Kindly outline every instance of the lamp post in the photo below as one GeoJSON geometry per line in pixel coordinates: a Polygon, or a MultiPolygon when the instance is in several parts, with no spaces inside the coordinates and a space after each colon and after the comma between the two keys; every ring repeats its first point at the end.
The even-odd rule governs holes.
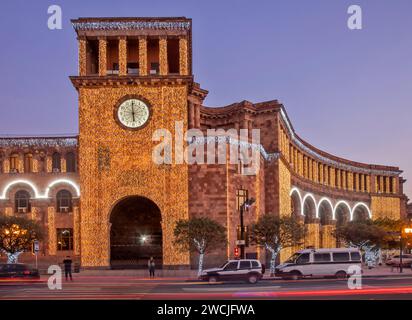
{"type": "Polygon", "coordinates": [[[243,218],[244,210],[250,208],[248,207],[252,206],[255,201],[254,197],[249,199],[246,199],[242,205],[240,207],[240,246],[240,259],[244,259],[245,257],[245,248],[244,229],[244,220],[243,218]]]}

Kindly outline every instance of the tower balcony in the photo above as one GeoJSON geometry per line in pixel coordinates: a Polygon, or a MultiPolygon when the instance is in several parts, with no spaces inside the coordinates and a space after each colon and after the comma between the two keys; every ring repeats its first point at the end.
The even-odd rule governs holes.
{"type": "Polygon", "coordinates": [[[79,44],[79,77],[111,77],[115,76],[122,77],[147,77],[190,76],[192,72],[191,61],[191,19],[179,18],[83,18],[71,21],[77,33],[79,44]]]}

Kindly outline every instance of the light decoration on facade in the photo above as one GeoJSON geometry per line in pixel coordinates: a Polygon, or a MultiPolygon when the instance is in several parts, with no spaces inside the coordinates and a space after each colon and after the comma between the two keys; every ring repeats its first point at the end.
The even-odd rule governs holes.
{"type": "Polygon", "coordinates": [[[363,207],[367,210],[369,218],[372,218],[372,214],[369,208],[365,203],[359,202],[355,204],[355,205],[352,209],[351,214],[351,218],[349,219],[353,220],[355,211],[358,207],[363,207]]]}
{"type": "Polygon", "coordinates": [[[277,152],[273,153],[268,153],[261,144],[252,143],[234,138],[230,136],[220,136],[202,137],[196,136],[198,137],[193,137],[192,141],[188,144],[200,145],[215,144],[219,144],[226,143],[230,145],[234,145],[242,148],[259,151],[263,158],[268,161],[277,160],[281,154],[277,152]]]}
{"type": "Polygon", "coordinates": [[[333,219],[333,214],[334,210],[333,205],[330,199],[329,199],[325,197],[324,197],[319,200],[321,201],[319,201],[317,206],[318,206],[316,213],[316,218],[320,218],[320,214],[319,210],[321,206],[322,203],[325,202],[329,204],[330,206],[332,217],[333,219]]]}
{"type": "Polygon", "coordinates": [[[80,197],[80,189],[78,185],[74,182],[68,179],[58,179],[50,183],[47,187],[44,194],[40,194],[39,190],[38,189],[31,181],[27,180],[19,179],[20,180],[15,180],[9,183],[4,187],[3,191],[0,196],[0,200],[4,200],[7,199],[7,194],[11,187],[15,185],[20,184],[28,185],[33,191],[34,195],[33,199],[48,199],[49,197],[50,189],[56,185],[59,184],[67,184],[71,186],[72,186],[76,193],[76,197],[80,197]]]}
{"type": "Polygon", "coordinates": [[[304,205],[309,197],[313,200],[315,206],[316,218],[320,218],[320,214],[319,210],[320,206],[324,201],[328,203],[331,207],[332,211],[332,219],[336,221],[336,212],[339,206],[343,205],[347,207],[351,222],[353,220],[355,211],[357,208],[361,207],[365,208],[368,213],[369,218],[372,219],[372,212],[368,206],[368,205],[362,202],[356,202],[352,209],[348,202],[344,200],[340,200],[336,202],[334,207],[332,202],[329,198],[325,197],[321,198],[317,203],[315,196],[311,193],[306,193],[302,199],[302,194],[298,188],[293,187],[290,192],[290,197],[295,193],[297,194],[299,199],[301,211],[301,215],[305,217],[304,210],[304,205]]]}
{"type": "Polygon", "coordinates": [[[49,196],[50,189],[54,186],[58,184],[68,184],[72,186],[76,192],[76,196],[79,197],[80,197],[80,189],[78,185],[74,182],[70,180],[66,179],[58,179],[49,184],[45,192],[45,198],[48,198],[49,196]]]}
{"type": "Polygon", "coordinates": [[[191,24],[189,21],[137,21],[108,21],[86,22],[72,22],[73,27],[76,31],[81,30],[142,30],[146,29],[163,30],[190,30],[191,24]]]}
{"type": "Polygon", "coordinates": [[[338,201],[335,205],[333,212],[333,220],[336,220],[336,214],[337,208],[341,205],[343,205],[347,207],[349,213],[350,219],[351,217],[351,213],[352,211],[350,206],[348,202],[343,200],[339,200],[341,201],[338,201]]]}
{"type": "Polygon", "coordinates": [[[358,167],[351,165],[342,163],[328,158],[316,152],[310,148],[300,141],[300,139],[296,136],[287,116],[282,106],[281,111],[280,111],[282,119],[286,125],[292,140],[301,149],[312,156],[329,165],[341,169],[354,172],[367,174],[382,175],[391,176],[395,176],[399,175],[402,171],[387,171],[383,170],[369,169],[358,167]]]}
{"type": "Polygon", "coordinates": [[[6,137],[2,136],[4,137],[0,137],[0,147],[32,147],[36,146],[49,147],[78,147],[78,139],[76,136],[70,137],[12,137],[6,137]]]}

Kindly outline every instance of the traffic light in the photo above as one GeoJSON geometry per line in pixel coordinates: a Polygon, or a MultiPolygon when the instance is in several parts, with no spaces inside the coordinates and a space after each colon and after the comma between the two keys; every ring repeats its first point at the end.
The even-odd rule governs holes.
{"type": "Polygon", "coordinates": [[[240,252],[239,251],[239,247],[235,247],[234,252],[234,254],[235,258],[239,258],[240,252]]]}

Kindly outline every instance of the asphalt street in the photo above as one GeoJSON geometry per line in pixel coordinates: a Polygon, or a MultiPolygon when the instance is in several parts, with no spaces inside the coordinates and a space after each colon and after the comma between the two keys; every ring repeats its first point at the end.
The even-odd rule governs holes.
{"type": "Polygon", "coordinates": [[[362,278],[362,289],[349,289],[347,280],[325,279],[307,279],[294,281],[290,280],[263,280],[253,286],[244,282],[210,284],[202,282],[173,278],[158,278],[152,279],[127,276],[87,276],[75,275],[73,282],[62,281],[62,290],[49,290],[47,283],[47,277],[42,277],[41,281],[28,283],[18,282],[8,282],[0,281],[0,300],[51,300],[104,299],[108,300],[123,299],[164,299],[168,300],[211,299],[336,299],[412,299],[412,276],[397,276],[362,278]]]}

